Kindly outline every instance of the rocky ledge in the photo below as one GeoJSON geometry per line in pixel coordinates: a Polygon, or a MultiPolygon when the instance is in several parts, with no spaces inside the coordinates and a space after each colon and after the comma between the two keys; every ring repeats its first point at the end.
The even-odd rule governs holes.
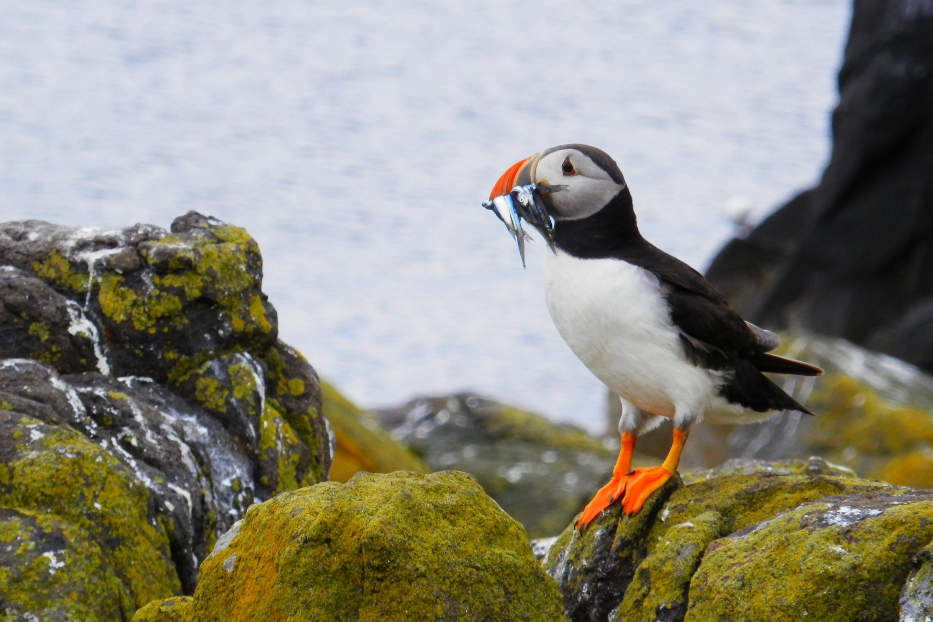
{"type": "Polygon", "coordinates": [[[758,461],[737,461],[686,479],[687,485],[676,478],[654,495],[639,514],[629,519],[616,508],[604,513],[582,534],[571,525],[547,548],[544,566],[561,586],[566,614],[572,622],[765,620],[780,621],[819,620],[923,620],[933,614],[930,549],[933,538],[933,491],[907,488],[856,478],[852,472],[814,458],[807,462],[773,463],[758,461]]]}
{"type": "Polygon", "coordinates": [[[125,620],[149,600],[194,589],[198,566],[221,533],[242,517],[247,507],[279,492],[325,480],[330,466],[333,439],[320,413],[321,395],[316,373],[300,354],[277,339],[276,312],[261,291],[262,263],[258,246],[244,230],[192,212],[173,221],[171,231],[142,224],[117,231],[76,229],[35,221],[0,224],[0,607],[9,619],[125,620]]]}

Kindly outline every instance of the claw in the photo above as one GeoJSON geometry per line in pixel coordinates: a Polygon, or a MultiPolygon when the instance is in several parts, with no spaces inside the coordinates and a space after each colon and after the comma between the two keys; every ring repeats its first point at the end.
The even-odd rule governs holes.
{"type": "Polygon", "coordinates": [[[661,466],[656,467],[636,469],[629,478],[622,504],[625,515],[632,516],[640,511],[651,494],[660,488],[672,477],[673,473],[661,466]]]}
{"type": "Polygon", "coordinates": [[[614,476],[609,482],[600,489],[589,503],[585,507],[576,525],[577,530],[583,530],[606,509],[625,494],[627,479],[625,476],[619,477],[614,476]]]}

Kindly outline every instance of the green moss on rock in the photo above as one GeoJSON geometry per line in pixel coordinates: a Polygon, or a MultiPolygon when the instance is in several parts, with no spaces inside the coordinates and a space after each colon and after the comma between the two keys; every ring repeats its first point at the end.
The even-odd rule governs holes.
{"type": "Polygon", "coordinates": [[[19,413],[1,412],[5,428],[12,429],[11,444],[0,443],[0,458],[5,464],[5,476],[0,479],[0,507],[7,508],[5,534],[18,533],[20,557],[6,576],[4,600],[12,609],[29,611],[33,606],[58,606],[47,604],[59,600],[72,611],[81,613],[73,619],[108,620],[129,616],[133,610],[151,600],[180,591],[180,583],[170,553],[168,534],[148,522],[149,493],[113,456],[69,427],[49,425],[19,413]],[[43,559],[29,557],[31,549],[48,552],[43,559]],[[69,604],[71,590],[77,593],[80,606],[69,604]]]}
{"type": "Polygon", "coordinates": [[[445,472],[427,475],[396,473],[387,475],[361,474],[346,484],[327,483],[279,495],[266,503],[250,508],[242,523],[202,565],[200,582],[194,596],[193,617],[199,621],[276,620],[379,620],[383,621],[438,620],[480,621],[497,620],[553,621],[562,619],[558,590],[534,560],[524,530],[487,497],[473,479],[463,473],[445,472]]]}
{"type": "Polygon", "coordinates": [[[307,450],[299,440],[298,436],[285,419],[272,400],[268,400],[260,420],[260,440],[259,449],[260,483],[275,493],[292,490],[306,483],[303,481],[304,469],[308,464],[307,450]]]}
{"type": "MultiPolygon", "coordinates": [[[[569,525],[550,550],[544,566],[561,585],[570,617],[592,611],[595,620],[679,620],[684,619],[709,620],[760,620],[771,619],[766,609],[757,609],[756,615],[733,617],[703,617],[708,608],[693,598],[701,593],[696,580],[715,542],[748,529],[753,531],[775,517],[831,496],[851,495],[853,507],[863,507],[878,495],[908,503],[915,491],[857,478],[816,458],[808,462],[769,463],[748,461],[692,476],[685,487],[675,478],[650,498],[640,513],[631,518],[623,516],[617,504],[603,514],[582,534],[569,525]]],[[[748,575],[743,589],[762,591],[771,589],[768,583],[748,575]]],[[[791,555],[780,561],[781,573],[792,574],[800,559],[791,555]]],[[[894,521],[888,525],[899,534],[909,533],[913,525],[894,521]]],[[[900,590],[904,577],[891,576],[887,590],[900,590]]],[[[725,576],[732,572],[726,564],[717,566],[725,576]]],[[[737,582],[735,599],[743,598],[737,582]]],[[[859,618],[814,618],[818,620],[853,619],[859,618]]],[[[862,551],[861,546],[849,545],[852,550],[862,551]]],[[[774,552],[782,549],[775,539],[774,552]]],[[[713,592],[718,584],[710,584],[708,591],[713,592]]],[[[877,545],[866,541],[865,548],[877,545]]],[[[717,609],[723,616],[727,608],[717,609]]],[[[896,555],[907,555],[906,549],[896,555]]]]}
{"type": "Polygon", "coordinates": [[[933,481],[933,412],[920,408],[897,405],[881,397],[864,383],[842,374],[829,374],[818,383],[808,402],[819,416],[813,418],[802,441],[812,451],[854,469],[863,476],[881,479],[896,484],[914,486],[930,486],[933,481]]]}
{"type": "Polygon", "coordinates": [[[151,602],[136,612],[133,617],[131,622],[184,622],[192,620],[191,616],[193,599],[189,596],[179,596],[151,602]]]}
{"type": "Polygon", "coordinates": [[[89,277],[85,267],[83,271],[75,268],[70,261],[57,250],[53,250],[43,259],[33,263],[32,267],[38,277],[63,288],[78,293],[86,292],[89,286],[89,277]]]}
{"type": "Polygon", "coordinates": [[[857,497],[835,497],[803,505],[716,541],[710,545],[691,583],[690,600],[685,621],[750,620],[768,619],[777,622],[852,620],[877,621],[894,619],[898,610],[898,598],[916,552],[933,538],[933,496],[895,495],[882,493],[857,497]]]}

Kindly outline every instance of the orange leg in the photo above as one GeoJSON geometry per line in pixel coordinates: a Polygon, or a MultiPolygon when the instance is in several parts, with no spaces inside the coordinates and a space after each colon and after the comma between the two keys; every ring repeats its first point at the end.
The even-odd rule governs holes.
{"type": "Polygon", "coordinates": [[[629,475],[623,502],[623,509],[626,514],[631,516],[639,512],[650,495],[668,481],[676,470],[688,434],[687,430],[674,428],[672,445],[666,458],[661,466],[637,469],[629,475]]]}
{"type": "Polygon", "coordinates": [[[577,529],[583,529],[590,523],[604,510],[615,501],[623,496],[628,478],[626,474],[630,473],[632,454],[636,438],[634,434],[625,431],[621,436],[621,445],[619,455],[609,482],[600,489],[584,509],[582,514],[576,525],[577,529]]]}

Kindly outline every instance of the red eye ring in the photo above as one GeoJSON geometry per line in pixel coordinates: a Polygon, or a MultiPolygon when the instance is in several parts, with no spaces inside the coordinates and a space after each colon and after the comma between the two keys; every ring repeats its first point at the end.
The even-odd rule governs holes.
{"type": "Polygon", "coordinates": [[[567,156],[561,165],[561,169],[564,176],[570,176],[576,174],[575,168],[570,160],[570,156],[567,156]]]}

